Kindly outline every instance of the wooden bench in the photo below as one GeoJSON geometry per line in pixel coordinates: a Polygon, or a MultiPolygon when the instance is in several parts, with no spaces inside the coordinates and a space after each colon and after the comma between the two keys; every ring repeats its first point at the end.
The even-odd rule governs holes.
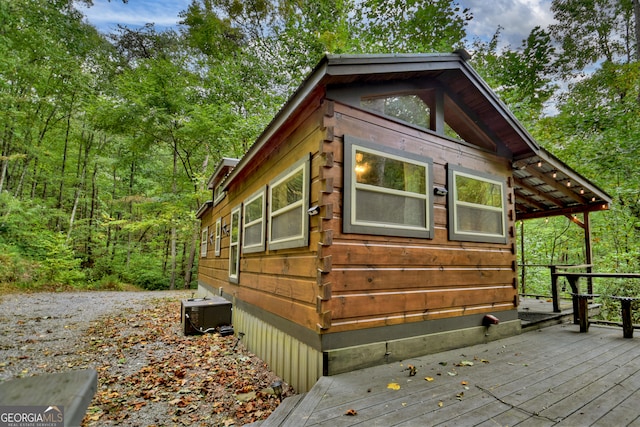
{"type": "Polygon", "coordinates": [[[574,313],[574,321],[577,320],[580,326],[580,332],[588,332],[589,325],[588,312],[588,304],[589,300],[600,296],[597,294],[571,294],[577,302],[577,309],[574,313]]]}
{"type": "MultiPolygon", "coordinates": [[[[593,294],[583,294],[579,292],[579,279],[583,277],[588,278],[609,278],[640,279],[640,274],[636,273],[596,273],[590,272],[586,273],[566,272],[558,272],[555,266],[550,266],[551,270],[552,286],[552,292],[554,303],[554,311],[559,310],[557,282],[559,277],[565,277],[569,283],[571,288],[573,297],[574,319],[574,323],[580,323],[580,332],[587,332],[588,328],[588,300],[597,296],[593,294]],[[581,309],[585,312],[580,313],[581,309]]],[[[633,327],[631,313],[631,303],[640,298],[615,296],[608,297],[621,301],[623,326],[623,337],[628,338],[633,338],[633,327]]]]}
{"type": "Polygon", "coordinates": [[[41,406],[48,407],[52,406],[63,407],[64,426],[80,426],[89,405],[97,389],[97,372],[91,369],[33,376],[15,379],[0,383],[0,407],[31,406],[41,406]]]}
{"type": "Polygon", "coordinates": [[[632,321],[632,316],[631,303],[640,298],[636,297],[612,296],[610,298],[621,301],[621,315],[623,327],[623,334],[624,338],[633,338],[633,331],[634,329],[632,321]]]}

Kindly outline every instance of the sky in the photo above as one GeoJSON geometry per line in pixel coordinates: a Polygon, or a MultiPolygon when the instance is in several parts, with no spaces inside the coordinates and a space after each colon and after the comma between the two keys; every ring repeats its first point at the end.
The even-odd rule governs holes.
{"type": "MultiPolygon", "coordinates": [[[[551,0],[455,0],[459,5],[472,11],[474,17],[467,27],[467,34],[471,40],[477,37],[485,41],[491,38],[499,26],[503,27],[501,39],[502,46],[509,45],[513,48],[519,47],[535,26],[547,27],[554,20],[550,10],[551,0]]],[[[89,22],[103,32],[109,32],[115,29],[117,24],[121,24],[129,26],[141,26],[147,23],[154,23],[159,30],[177,25],[179,12],[187,9],[192,0],[130,0],[125,4],[120,0],[93,0],[94,6],[81,8],[87,17],[89,22]]]]}

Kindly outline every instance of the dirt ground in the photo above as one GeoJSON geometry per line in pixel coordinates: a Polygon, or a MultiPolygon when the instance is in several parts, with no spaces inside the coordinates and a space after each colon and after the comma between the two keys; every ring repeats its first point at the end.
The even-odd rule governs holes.
{"type": "MultiPolygon", "coordinates": [[[[236,336],[221,337],[217,334],[183,336],[180,325],[180,300],[191,297],[192,291],[164,291],[160,292],[95,292],[12,294],[0,296],[0,382],[26,376],[91,368],[98,372],[98,389],[84,419],[84,426],[238,426],[267,418],[282,400],[273,393],[272,384],[280,379],[270,371],[264,362],[246,350],[236,336]]],[[[295,393],[287,384],[283,383],[283,398],[295,393]]]]}

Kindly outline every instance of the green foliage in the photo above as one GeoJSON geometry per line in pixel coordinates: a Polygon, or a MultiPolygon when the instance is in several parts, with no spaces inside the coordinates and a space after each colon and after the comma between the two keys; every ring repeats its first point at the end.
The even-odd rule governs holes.
{"type": "MultiPolygon", "coordinates": [[[[324,54],[446,52],[463,46],[472,11],[450,1],[401,0],[193,0],[182,16],[180,31],[157,31],[152,24],[137,29],[121,27],[106,37],[87,24],[69,1],[0,0],[0,282],[18,283],[27,288],[84,287],[95,289],[121,289],[130,284],[153,290],[179,286],[198,266],[189,264],[191,247],[198,249],[194,211],[211,196],[205,184],[220,157],[242,157],[291,94],[324,54]]],[[[499,48],[500,29],[489,42],[474,42],[472,64],[543,146],[612,195],[614,202],[609,212],[591,215],[595,262],[599,271],[640,271],[640,177],[637,160],[640,154],[640,70],[631,0],[553,0],[557,23],[549,28],[534,28],[520,46],[499,48]],[[557,70],[564,71],[566,92],[558,93],[557,70]],[[557,115],[544,117],[550,101],[556,101],[557,115]]],[[[584,263],[583,231],[564,217],[526,221],[524,263],[539,265],[584,263]]],[[[546,266],[526,269],[527,293],[547,293],[550,282],[546,266]]],[[[632,281],[610,291],[638,294],[638,284],[632,281]]],[[[396,115],[412,117],[407,104],[396,103],[396,115]]]]}

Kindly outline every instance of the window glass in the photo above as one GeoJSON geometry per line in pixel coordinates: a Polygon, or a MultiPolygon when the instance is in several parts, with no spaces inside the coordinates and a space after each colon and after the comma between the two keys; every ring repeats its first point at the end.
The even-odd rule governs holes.
{"type": "Polygon", "coordinates": [[[274,186],[272,190],[272,197],[273,211],[277,211],[302,200],[303,194],[303,181],[304,175],[302,170],[298,170],[293,174],[274,186]]]}
{"type": "Polygon", "coordinates": [[[307,157],[298,162],[271,182],[269,186],[269,249],[279,249],[297,247],[308,245],[308,216],[306,210],[308,206],[308,185],[309,161],[307,157]]]}
{"type": "Polygon", "coordinates": [[[230,245],[229,268],[229,278],[237,284],[239,267],[240,247],[239,243],[240,233],[240,207],[236,207],[231,213],[230,228],[230,245]]]}
{"type": "Polygon", "coordinates": [[[215,252],[215,256],[220,256],[221,248],[221,220],[222,219],[218,218],[215,225],[215,247],[214,245],[215,252]]]}
{"type": "Polygon", "coordinates": [[[356,176],[357,183],[362,184],[366,184],[394,190],[407,191],[419,194],[425,194],[426,190],[426,179],[427,169],[425,165],[420,165],[374,153],[356,149],[356,160],[354,169],[356,176]]]}
{"type": "Polygon", "coordinates": [[[450,167],[449,175],[450,185],[454,190],[450,193],[450,239],[487,242],[506,243],[506,227],[505,184],[496,177],[492,177],[455,167],[450,167]]]}
{"type": "Polygon", "coordinates": [[[406,95],[397,95],[378,97],[369,97],[361,99],[361,106],[384,115],[390,116],[421,127],[429,129],[430,125],[430,111],[429,107],[418,95],[412,94],[406,95]]]}
{"type": "Polygon", "coordinates": [[[343,230],[348,233],[374,234],[411,237],[432,238],[433,226],[430,192],[431,184],[431,160],[417,155],[379,146],[347,136],[345,136],[345,164],[349,165],[345,177],[345,214],[343,220],[343,230]]]}
{"type": "Polygon", "coordinates": [[[208,227],[206,227],[202,230],[201,237],[201,257],[206,257],[207,253],[207,247],[208,231],[208,227]]]}
{"type": "Polygon", "coordinates": [[[265,249],[264,229],[265,203],[265,192],[263,188],[262,190],[248,198],[244,205],[244,213],[243,218],[244,222],[243,239],[243,251],[247,253],[262,251],[265,249]]]}

